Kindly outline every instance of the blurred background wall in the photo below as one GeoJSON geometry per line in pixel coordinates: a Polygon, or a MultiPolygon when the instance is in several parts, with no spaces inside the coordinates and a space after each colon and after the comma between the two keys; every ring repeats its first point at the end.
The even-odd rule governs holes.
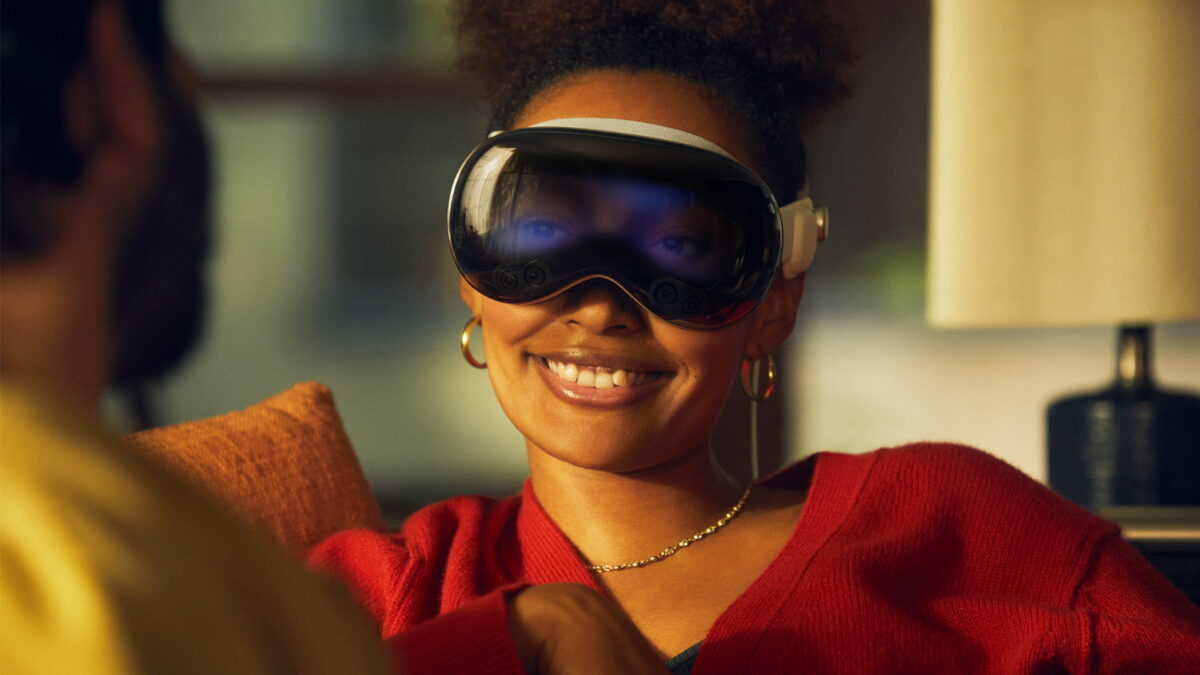
{"type": "MultiPolygon", "coordinates": [[[[464,491],[501,494],[517,488],[525,472],[523,444],[493,399],[485,374],[462,362],[456,339],[466,318],[444,240],[445,197],[459,161],[485,134],[483,112],[452,74],[452,45],[442,0],[211,0],[170,2],[173,27],[202,77],[201,102],[215,154],[218,245],[212,267],[213,294],[207,338],[183,371],[156,390],[164,423],[202,417],[250,404],[301,380],[319,380],[333,388],[347,429],[378,496],[396,510],[464,491]]],[[[862,451],[913,440],[955,440],[980,446],[1044,480],[1044,408],[1053,397],[1104,384],[1113,360],[1114,330],[1105,328],[934,331],[922,325],[928,138],[929,5],[926,0],[867,1],[866,39],[857,95],[811,136],[812,193],[831,208],[833,229],[809,276],[807,294],[782,380],[785,460],[821,450],[862,451]]],[[[1157,334],[1157,366],[1162,384],[1200,389],[1200,322],[1163,326],[1157,334]]]]}

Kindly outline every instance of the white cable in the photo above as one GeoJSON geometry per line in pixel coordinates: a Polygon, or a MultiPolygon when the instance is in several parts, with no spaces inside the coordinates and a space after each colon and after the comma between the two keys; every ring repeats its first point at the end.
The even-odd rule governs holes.
{"type": "MultiPolygon", "coordinates": [[[[752,398],[750,404],[750,442],[751,464],[751,480],[756,481],[759,476],[758,435],[758,401],[752,398]]],[[[755,360],[751,368],[751,383],[752,391],[758,392],[758,379],[761,360],[755,360]]]]}

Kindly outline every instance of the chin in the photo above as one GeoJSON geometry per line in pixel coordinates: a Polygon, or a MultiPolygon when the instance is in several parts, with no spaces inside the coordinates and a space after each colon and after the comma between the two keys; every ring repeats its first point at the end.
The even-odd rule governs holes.
{"type": "Polygon", "coordinates": [[[643,471],[667,464],[688,454],[680,449],[676,456],[666,451],[666,444],[661,442],[635,442],[631,439],[625,442],[615,438],[604,439],[604,442],[597,442],[596,435],[580,434],[578,438],[556,438],[555,442],[539,443],[526,435],[532,452],[540,452],[568,465],[587,470],[618,474],[624,474],[643,471]],[[647,448],[655,449],[652,455],[647,448]]]}

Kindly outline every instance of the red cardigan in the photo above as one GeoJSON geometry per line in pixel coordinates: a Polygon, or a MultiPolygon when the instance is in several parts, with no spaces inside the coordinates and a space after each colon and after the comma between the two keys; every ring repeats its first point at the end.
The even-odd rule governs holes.
{"type": "MultiPolygon", "coordinates": [[[[1081,672],[1200,672],[1200,612],[1121,538],[1116,527],[1067,502],[1007,464],[980,451],[953,445],[917,444],[858,455],[819,453],[763,481],[774,487],[809,487],[807,502],[792,537],[765,572],[714,622],[705,639],[692,673],[861,672],[959,672],[982,673],[1081,672]]],[[[428,672],[523,672],[508,632],[504,594],[528,584],[575,582],[597,587],[574,548],[539,505],[528,482],[521,495],[498,500],[480,497],[456,498],[422,509],[391,535],[363,531],[341,532],[313,550],[312,564],[345,578],[378,622],[384,635],[412,675],[428,672]]]]}

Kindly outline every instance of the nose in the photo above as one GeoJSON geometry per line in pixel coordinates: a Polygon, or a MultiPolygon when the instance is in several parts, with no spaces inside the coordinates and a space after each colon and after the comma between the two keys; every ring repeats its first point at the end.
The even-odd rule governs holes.
{"type": "Polygon", "coordinates": [[[561,295],[560,319],[570,324],[579,326],[597,334],[618,334],[634,332],[641,329],[644,325],[645,319],[643,311],[632,298],[613,282],[603,279],[592,279],[570,289],[561,295]]]}

